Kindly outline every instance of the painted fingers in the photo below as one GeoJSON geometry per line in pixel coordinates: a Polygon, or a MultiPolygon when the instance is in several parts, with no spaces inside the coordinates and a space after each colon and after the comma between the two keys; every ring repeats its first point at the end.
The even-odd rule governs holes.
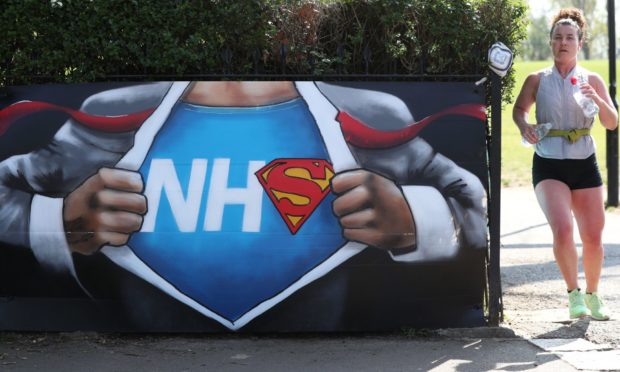
{"type": "Polygon", "coordinates": [[[92,254],[105,245],[120,246],[126,244],[131,234],[140,229],[147,206],[146,198],[141,193],[144,188],[140,173],[120,169],[102,168],[67,196],[64,203],[63,217],[68,244],[72,251],[84,254],[92,254]]]}
{"type": "Polygon", "coordinates": [[[378,174],[363,170],[353,170],[336,175],[332,180],[332,189],[338,196],[333,203],[333,210],[338,218],[343,229],[343,234],[346,239],[359,242],[385,250],[409,247],[415,245],[415,225],[407,202],[400,188],[391,180],[378,174]]]}

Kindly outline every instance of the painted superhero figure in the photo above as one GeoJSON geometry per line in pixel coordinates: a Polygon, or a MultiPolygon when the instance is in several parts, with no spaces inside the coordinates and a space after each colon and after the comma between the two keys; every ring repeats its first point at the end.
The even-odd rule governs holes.
{"type": "MultiPolygon", "coordinates": [[[[432,149],[421,137],[398,141],[344,137],[337,119],[359,121],[378,128],[404,128],[414,121],[403,101],[385,93],[310,82],[180,82],[147,84],[101,92],[85,100],[80,111],[99,116],[117,116],[149,110],[148,118],[138,129],[118,132],[94,129],[70,118],[47,147],[27,154],[15,156],[0,163],[0,218],[0,239],[11,244],[30,247],[38,261],[49,268],[81,278],[73,263],[76,256],[101,255],[170,297],[229,328],[237,330],[370,246],[384,252],[400,265],[453,259],[462,249],[486,248],[486,196],[479,179],[432,149]]],[[[332,284],[324,302],[334,302],[334,297],[342,297],[338,284],[332,284]]]]}

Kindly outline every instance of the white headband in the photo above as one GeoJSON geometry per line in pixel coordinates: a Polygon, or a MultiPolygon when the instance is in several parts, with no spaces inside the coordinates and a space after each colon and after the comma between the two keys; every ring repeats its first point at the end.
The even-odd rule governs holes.
{"type": "Polygon", "coordinates": [[[568,17],[566,17],[557,21],[553,26],[550,32],[550,37],[551,37],[555,29],[558,25],[570,25],[575,27],[578,31],[578,34],[580,41],[582,37],[582,31],[580,27],[577,22],[573,19],[568,17]]]}
{"type": "Polygon", "coordinates": [[[555,23],[554,28],[558,25],[563,24],[561,25],[569,24],[576,27],[577,29],[581,30],[578,24],[574,19],[567,17],[559,20],[555,23]]]}

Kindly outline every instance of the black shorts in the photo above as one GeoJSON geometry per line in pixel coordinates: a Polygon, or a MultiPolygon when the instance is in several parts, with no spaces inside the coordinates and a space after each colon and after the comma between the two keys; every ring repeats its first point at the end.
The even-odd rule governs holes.
{"type": "Polygon", "coordinates": [[[541,181],[547,179],[552,179],[560,181],[566,184],[572,190],[597,187],[603,184],[601,176],[598,168],[595,153],[585,159],[551,159],[541,157],[534,153],[532,169],[532,179],[534,187],[541,181]]]}

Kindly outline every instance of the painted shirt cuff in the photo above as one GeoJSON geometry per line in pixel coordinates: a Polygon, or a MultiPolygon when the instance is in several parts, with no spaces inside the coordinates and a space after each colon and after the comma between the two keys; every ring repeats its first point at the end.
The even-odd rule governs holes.
{"type": "Polygon", "coordinates": [[[63,198],[51,198],[40,195],[35,195],[32,200],[30,218],[30,245],[36,259],[44,267],[60,273],[69,273],[75,277],[76,275],[70,250],[66,239],[62,217],[63,203],[63,198]]]}
{"type": "Polygon", "coordinates": [[[458,243],[454,221],[451,211],[444,197],[436,188],[427,186],[403,186],[403,192],[412,212],[416,227],[416,247],[414,251],[402,254],[389,253],[393,260],[401,262],[414,262],[447,260],[455,256],[458,249],[458,243]]]}

